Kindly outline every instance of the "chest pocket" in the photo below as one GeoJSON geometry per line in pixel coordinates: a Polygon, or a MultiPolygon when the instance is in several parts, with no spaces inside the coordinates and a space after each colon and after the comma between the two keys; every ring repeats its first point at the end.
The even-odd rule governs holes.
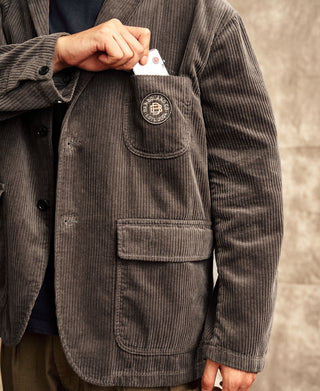
{"type": "Polygon", "coordinates": [[[192,86],[190,78],[179,76],[148,76],[140,75],[130,77],[130,96],[125,106],[123,125],[123,134],[125,143],[128,149],[134,154],[144,158],[163,159],[175,158],[185,153],[189,148],[190,144],[192,124],[191,117],[191,106],[192,86]]]}

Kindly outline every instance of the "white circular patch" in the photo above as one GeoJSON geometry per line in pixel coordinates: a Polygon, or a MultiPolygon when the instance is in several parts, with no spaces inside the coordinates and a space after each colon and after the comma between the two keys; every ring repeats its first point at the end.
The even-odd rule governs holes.
{"type": "Polygon", "coordinates": [[[166,121],[170,117],[172,110],[172,106],[170,101],[165,95],[158,93],[151,93],[144,98],[141,104],[141,113],[144,119],[148,122],[152,124],[160,124],[166,121]]]}

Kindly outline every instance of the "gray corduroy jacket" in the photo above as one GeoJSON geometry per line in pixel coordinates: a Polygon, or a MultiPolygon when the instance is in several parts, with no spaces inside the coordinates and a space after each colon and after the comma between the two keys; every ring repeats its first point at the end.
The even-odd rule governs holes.
{"type": "Polygon", "coordinates": [[[179,384],[201,377],[206,358],[247,371],[262,371],[269,337],[275,298],[277,269],[282,233],[282,213],[280,167],[273,114],[258,65],[239,15],[224,0],[105,0],[96,24],[116,17],[126,24],[148,27],[152,31],[151,47],[156,47],[165,60],[170,76],[133,76],[127,72],[113,70],[97,73],[73,70],[73,79],[59,91],[53,83],[52,63],[56,41],[61,34],[48,35],[49,0],[0,0],[0,335],[4,344],[15,345],[21,339],[45,273],[53,230],[54,234],[56,303],[59,333],[66,356],[73,369],[85,380],[94,384],[149,387],[179,384]],[[51,131],[53,103],[57,101],[71,102],[63,123],[59,147],[57,188],[55,194],[53,155],[51,131]],[[150,123],[144,112],[145,106],[160,96],[165,104],[164,122],[150,123]],[[213,252],[216,258],[219,276],[215,289],[212,276],[213,252]],[[37,207],[39,199],[46,199],[50,208],[37,207]]]}

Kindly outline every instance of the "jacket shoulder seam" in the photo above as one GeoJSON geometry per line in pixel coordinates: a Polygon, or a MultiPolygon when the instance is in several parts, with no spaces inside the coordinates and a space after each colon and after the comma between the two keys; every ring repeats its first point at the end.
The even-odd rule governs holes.
{"type": "MultiPolygon", "coordinates": [[[[209,52],[213,51],[217,40],[227,29],[235,20],[238,20],[239,16],[238,12],[234,11],[235,13],[228,19],[226,23],[225,22],[221,28],[217,30],[217,32],[213,34],[212,42],[211,47],[209,52]]],[[[210,55],[209,55],[206,60],[206,61],[203,65],[199,73],[199,79],[200,79],[202,74],[205,69],[210,58],[210,55]]]]}

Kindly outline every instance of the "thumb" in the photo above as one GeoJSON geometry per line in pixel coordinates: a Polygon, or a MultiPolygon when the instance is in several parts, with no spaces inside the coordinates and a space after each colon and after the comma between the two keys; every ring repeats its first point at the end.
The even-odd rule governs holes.
{"type": "Polygon", "coordinates": [[[213,391],[216,377],[218,369],[220,364],[219,364],[208,359],[207,359],[203,375],[201,381],[201,390],[204,391],[213,391]]]}

